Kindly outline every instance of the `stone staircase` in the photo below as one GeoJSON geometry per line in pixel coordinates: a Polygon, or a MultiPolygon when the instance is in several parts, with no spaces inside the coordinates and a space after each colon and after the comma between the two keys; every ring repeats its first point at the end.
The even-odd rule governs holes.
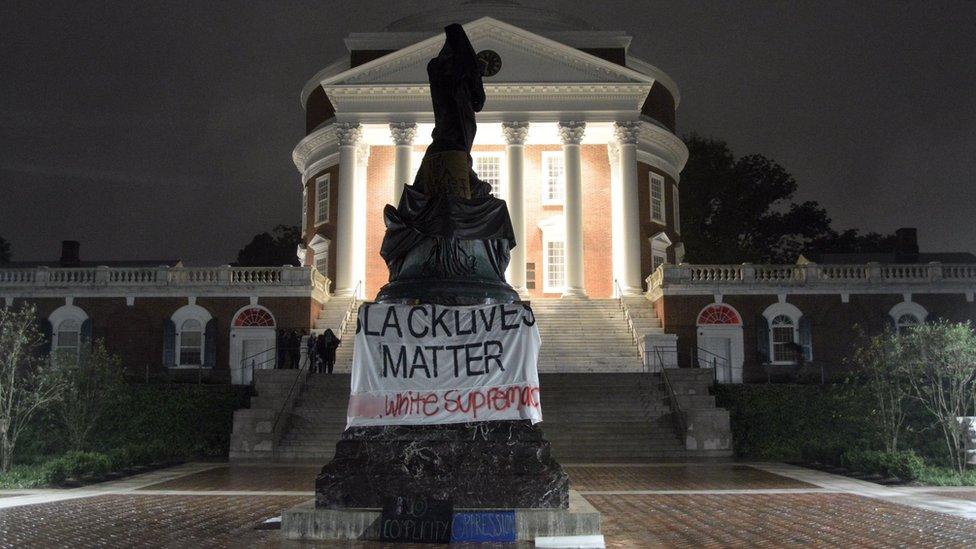
{"type": "MultiPolygon", "coordinates": [[[[275,443],[290,426],[292,408],[304,385],[307,369],[259,370],[254,371],[253,392],[249,408],[235,411],[229,456],[231,460],[256,460],[275,458],[275,443]],[[280,412],[282,418],[276,423],[276,418],[280,412]]],[[[338,333],[355,301],[352,297],[331,297],[324,305],[313,329],[319,333],[329,327],[338,333]]],[[[306,364],[305,350],[302,344],[302,365],[306,364]]],[[[355,329],[355,321],[345,323],[347,328],[355,329]]],[[[348,380],[345,387],[348,393],[348,380]]],[[[343,406],[343,419],[345,410],[343,406]]]]}
{"type": "Polygon", "coordinates": [[[569,300],[565,299],[541,299],[531,301],[533,311],[537,319],[542,341],[538,365],[539,373],[628,372],[642,372],[642,362],[625,314],[621,309],[617,300],[610,299],[569,300]]]}
{"type": "MultiPolygon", "coordinates": [[[[635,462],[728,456],[731,452],[721,449],[688,449],[676,434],[672,413],[660,374],[620,373],[579,373],[561,374],[549,373],[540,375],[544,421],[541,425],[557,459],[566,463],[609,462],[635,462]]],[[[332,457],[336,443],[345,426],[350,376],[346,374],[313,374],[308,379],[289,417],[287,429],[278,447],[277,459],[322,462],[332,457]]],[[[673,385],[684,393],[678,398],[683,410],[714,410],[714,397],[707,394],[711,379],[709,370],[670,371],[673,385]]]]}
{"type": "Polygon", "coordinates": [[[332,457],[339,437],[345,428],[350,386],[350,374],[310,374],[288,418],[288,425],[278,447],[277,458],[286,461],[295,461],[313,460],[323,464],[332,457]]]}
{"type": "MultiPolygon", "coordinates": [[[[714,408],[714,397],[707,393],[713,377],[710,370],[668,368],[668,373],[691,434],[683,442],[676,433],[674,418],[661,374],[645,374],[636,337],[665,335],[649,301],[636,298],[622,310],[617,300],[536,300],[532,302],[542,337],[539,365],[544,420],[541,425],[558,460],[568,463],[616,461],[629,462],[727,456],[731,454],[727,444],[728,412],[714,408]],[[724,420],[726,429],[711,429],[724,420]]],[[[335,374],[309,374],[287,415],[275,457],[280,460],[322,463],[331,458],[345,425],[356,322],[348,322],[341,335],[343,343],[337,351],[335,374]]],[[[325,308],[315,326],[316,330],[339,327],[341,316],[335,303],[325,308]]],[[[260,409],[273,407],[262,399],[264,392],[274,395],[281,391],[269,383],[256,386],[258,406],[244,412],[262,418],[260,409]]],[[[347,298],[343,311],[351,305],[347,298]]]]}
{"type": "Polygon", "coordinates": [[[299,374],[298,369],[256,369],[254,373],[253,383],[254,395],[250,400],[250,407],[234,411],[233,430],[231,436],[229,456],[231,460],[270,459],[274,457],[273,429],[275,418],[299,374]]]}

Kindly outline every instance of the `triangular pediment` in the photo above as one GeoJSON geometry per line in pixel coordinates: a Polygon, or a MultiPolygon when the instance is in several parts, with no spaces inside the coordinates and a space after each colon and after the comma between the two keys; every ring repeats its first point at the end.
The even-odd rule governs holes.
{"type": "MultiPolygon", "coordinates": [[[[654,78],[536,34],[492,18],[486,17],[465,24],[464,28],[476,51],[489,49],[498,53],[502,61],[501,69],[496,75],[485,79],[485,84],[634,84],[653,85],[654,78]]],[[[440,49],[445,38],[440,34],[367,63],[327,78],[320,83],[327,89],[336,86],[371,86],[423,85],[427,83],[426,64],[440,49]]]]}

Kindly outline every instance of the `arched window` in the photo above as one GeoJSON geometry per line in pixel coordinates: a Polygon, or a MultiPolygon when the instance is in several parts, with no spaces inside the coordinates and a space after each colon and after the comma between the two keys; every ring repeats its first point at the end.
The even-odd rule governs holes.
{"type": "Polygon", "coordinates": [[[56,345],[54,348],[56,353],[61,356],[72,356],[77,357],[79,353],[81,337],[80,339],[81,323],[76,319],[70,318],[62,321],[56,328],[56,345]]]}
{"type": "Polygon", "coordinates": [[[900,333],[904,330],[920,325],[922,321],[912,313],[904,313],[896,320],[896,332],[900,333]]]}
{"type": "Polygon", "coordinates": [[[72,305],[64,305],[53,311],[48,318],[51,329],[51,350],[53,355],[71,356],[77,358],[82,345],[91,338],[91,323],[87,314],[79,307],[72,305]]]}
{"type": "Polygon", "coordinates": [[[275,327],[275,321],[270,312],[263,308],[259,307],[250,307],[239,312],[236,316],[233,323],[233,327],[275,327]]]}
{"type": "Polygon", "coordinates": [[[785,315],[779,315],[770,323],[772,351],[772,360],[775,362],[794,362],[796,358],[795,345],[797,342],[797,332],[795,323],[791,318],[785,315]]]}
{"type": "Polygon", "coordinates": [[[203,346],[204,333],[203,335],[203,326],[199,320],[193,319],[189,319],[183,322],[180,328],[179,339],[180,350],[179,355],[179,366],[198,366],[202,365],[203,346]]]}
{"type": "Polygon", "coordinates": [[[214,330],[216,323],[212,321],[212,315],[204,308],[194,304],[184,306],[177,310],[167,322],[164,331],[164,364],[168,367],[212,367],[215,350],[216,338],[214,330]]]}
{"type": "Polygon", "coordinates": [[[700,312],[698,319],[698,325],[741,325],[741,319],[737,312],[732,308],[728,306],[720,304],[714,304],[707,307],[700,312]]]}
{"type": "Polygon", "coordinates": [[[810,319],[804,315],[796,306],[785,302],[779,302],[767,307],[762,316],[763,326],[758,327],[760,354],[767,357],[772,364],[794,364],[803,360],[808,362],[813,360],[812,346],[812,328],[810,319]]]}
{"type": "Polygon", "coordinates": [[[895,305],[889,312],[889,316],[894,324],[895,332],[900,333],[913,327],[924,323],[928,315],[927,311],[920,305],[916,303],[908,301],[904,301],[895,305]]]}

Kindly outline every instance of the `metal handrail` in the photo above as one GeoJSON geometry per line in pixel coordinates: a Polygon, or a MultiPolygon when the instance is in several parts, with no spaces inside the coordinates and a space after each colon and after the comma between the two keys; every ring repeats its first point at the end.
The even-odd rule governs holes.
{"type": "MultiPolygon", "coordinates": [[[[692,346],[692,363],[693,367],[701,367],[701,359],[700,354],[711,355],[711,366],[713,370],[713,380],[717,382],[718,363],[721,363],[728,376],[728,382],[732,381],[731,361],[727,358],[697,346],[692,346]]],[[[708,359],[706,358],[706,364],[708,364],[708,359]]]]}
{"type": "MultiPolygon", "coordinates": [[[[305,359],[300,363],[300,367],[295,379],[289,389],[281,406],[276,413],[271,432],[272,434],[272,452],[274,457],[277,457],[279,442],[281,435],[281,431],[279,427],[282,418],[285,414],[285,410],[289,409],[293,407],[293,399],[297,397],[295,390],[300,383],[303,385],[309,369],[311,358],[307,353],[305,359]]],[[[344,332],[352,311],[355,307],[358,301],[358,291],[362,284],[362,280],[357,282],[353,291],[351,301],[345,312],[339,326],[340,335],[344,332]]]]}
{"type": "Polygon", "coordinates": [[[676,432],[682,442],[684,442],[687,432],[687,425],[675,391],[668,376],[663,357],[658,347],[654,347],[654,351],[661,365],[661,376],[668,394],[672,409],[672,415],[676,432]]]}
{"type": "Polygon", "coordinates": [[[279,424],[281,419],[284,415],[285,409],[290,408],[288,405],[292,400],[295,389],[299,382],[304,383],[304,379],[308,372],[311,361],[311,357],[306,353],[305,360],[300,361],[299,368],[295,378],[286,395],[282,405],[276,413],[272,426],[271,432],[272,436],[272,450],[274,457],[277,457],[278,445],[280,438],[279,424]]]}

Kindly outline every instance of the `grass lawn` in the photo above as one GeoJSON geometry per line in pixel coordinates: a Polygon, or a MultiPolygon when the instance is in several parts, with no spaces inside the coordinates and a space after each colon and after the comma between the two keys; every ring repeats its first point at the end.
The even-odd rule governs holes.
{"type": "Polygon", "coordinates": [[[921,485],[942,486],[976,486],[976,470],[968,470],[961,474],[953,469],[945,467],[937,467],[929,466],[924,469],[922,473],[916,481],[916,483],[921,485]]]}

